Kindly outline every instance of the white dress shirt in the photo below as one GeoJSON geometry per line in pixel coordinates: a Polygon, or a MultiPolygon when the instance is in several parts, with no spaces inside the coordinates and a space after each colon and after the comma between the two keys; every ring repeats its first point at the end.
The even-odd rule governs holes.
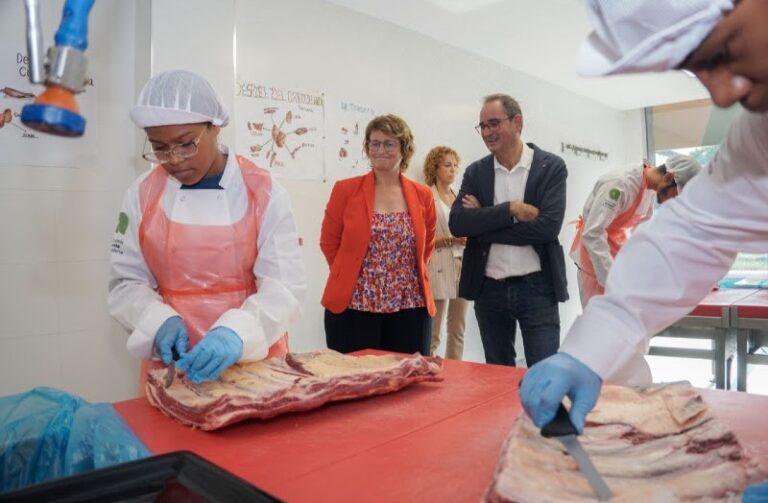
{"type": "MultiPolygon", "coordinates": [[[[258,291],[246,299],[240,308],[227,310],[212,327],[223,326],[232,329],[244,340],[242,360],[259,360],[265,357],[270,346],[286,332],[290,324],[300,319],[306,288],[306,280],[298,233],[286,190],[273,179],[270,197],[257,240],[258,255],[253,266],[258,291]]],[[[157,290],[157,281],[147,266],[139,245],[139,227],[142,216],[139,199],[139,188],[142,181],[149,175],[149,171],[138,178],[126,192],[121,210],[129,219],[125,235],[115,231],[110,257],[111,271],[108,300],[110,314],[132,332],[127,343],[128,350],[138,358],[152,359],[155,334],[164,321],[179,314],[163,301],[157,290]]],[[[247,190],[235,156],[229,155],[219,184],[223,189],[204,189],[182,190],[180,182],[169,176],[163,195],[163,208],[167,217],[174,222],[188,224],[229,225],[241,220],[248,206],[247,190]]],[[[222,152],[227,153],[227,148],[222,146],[222,152]]]]}
{"type": "MultiPolygon", "coordinates": [[[[501,279],[512,276],[521,276],[541,270],[540,260],[538,255],[532,246],[519,246],[494,243],[490,248],[485,272],[486,276],[495,279],[501,279]]],[[[494,205],[512,201],[523,201],[525,189],[533,158],[533,151],[524,141],[521,157],[517,165],[510,170],[501,165],[494,156],[494,205]]]]}
{"type": "Polygon", "coordinates": [[[725,142],[709,166],[687,184],[680,196],[662,205],[656,218],[639,228],[622,249],[609,273],[605,295],[594,297],[573,325],[560,349],[587,364],[606,381],[642,384],[650,382],[650,371],[644,358],[651,337],[691,311],[729,269],[738,252],[765,253],[768,248],[768,114],[743,112],[732,124],[725,142]]]}

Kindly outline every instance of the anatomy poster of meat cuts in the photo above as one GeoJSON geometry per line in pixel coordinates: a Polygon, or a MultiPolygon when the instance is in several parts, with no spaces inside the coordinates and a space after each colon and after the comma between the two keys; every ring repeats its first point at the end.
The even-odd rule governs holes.
{"type": "Polygon", "coordinates": [[[255,164],[268,169],[278,178],[318,180],[323,179],[324,167],[323,146],[324,98],[322,94],[274,86],[238,79],[236,83],[235,99],[237,151],[249,157],[255,164]]]}
{"type": "MultiPolygon", "coordinates": [[[[25,126],[20,119],[22,108],[33,101],[45,88],[41,85],[32,85],[28,79],[29,65],[26,43],[25,24],[18,21],[25,19],[24,2],[5,2],[0,17],[0,166],[26,166],[71,167],[92,164],[98,141],[96,120],[97,112],[96,78],[89,79],[84,92],[77,95],[76,99],[80,107],[80,113],[86,120],[86,134],[76,139],[59,137],[36,131],[25,126]]],[[[51,37],[43,43],[53,43],[53,34],[56,30],[55,21],[61,18],[61,5],[56,2],[42,2],[40,6],[44,33],[51,37]]],[[[93,51],[87,51],[91,78],[97,70],[93,51]]]]}
{"type": "Polygon", "coordinates": [[[326,107],[326,178],[330,180],[336,180],[359,175],[367,172],[369,168],[369,163],[363,152],[363,144],[365,137],[365,130],[368,123],[375,115],[374,107],[350,101],[340,100],[327,100],[326,107]]]}

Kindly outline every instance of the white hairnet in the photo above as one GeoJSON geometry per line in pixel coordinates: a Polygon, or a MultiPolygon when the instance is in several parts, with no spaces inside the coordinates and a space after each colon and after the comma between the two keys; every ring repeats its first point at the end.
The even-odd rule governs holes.
{"type": "Polygon", "coordinates": [[[677,155],[668,159],[665,164],[668,173],[672,173],[676,184],[679,190],[681,191],[685,185],[701,170],[701,166],[697,160],[692,157],[684,155],[677,155]]]}
{"type": "Polygon", "coordinates": [[[668,70],[677,67],[706,37],[725,13],[733,9],[735,0],[586,0],[590,21],[594,29],[582,46],[579,58],[578,73],[585,76],[597,76],[610,74],[668,70]]]}
{"type": "Polygon", "coordinates": [[[135,105],[130,112],[131,119],[140,128],[158,126],[210,122],[216,126],[227,126],[229,116],[224,104],[211,85],[206,79],[192,72],[183,70],[174,70],[157,74],[144,85],[135,105]]]}

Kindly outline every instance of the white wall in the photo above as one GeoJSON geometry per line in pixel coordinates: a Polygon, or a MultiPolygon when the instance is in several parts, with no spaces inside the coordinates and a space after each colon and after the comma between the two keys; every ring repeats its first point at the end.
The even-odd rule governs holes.
{"type": "MultiPolygon", "coordinates": [[[[521,73],[404,30],[317,0],[218,0],[152,0],[151,5],[151,72],[183,67],[206,75],[231,108],[235,89],[235,19],[240,44],[254,45],[247,51],[239,47],[238,58],[246,57],[263,72],[263,81],[340,94],[355,102],[374,104],[378,113],[395,113],[405,118],[414,130],[418,151],[408,175],[418,179],[422,158],[433,144],[449,144],[461,154],[464,165],[486,154],[485,147],[474,129],[483,95],[504,91],[520,99],[525,118],[524,137],[545,149],[559,153],[561,141],[609,152],[608,162],[591,161],[562,154],[569,167],[567,221],[576,217],[597,176],[643,154],[641,112],[618,112],[521,73]]],[[[125,114],[146,75],[147,36],[114,42],[101,36],[115,20],[141,18],[140,30],[149,30],[142,7],[130,2],[100,0],[94,9],[94,38],[123,58],[109,58],[111,81],[103,86],[107,106],[99,109],[104,129],[98,164],[64,173],[51,169],[10,168],[0,178],[0,207],[17,218],[0,224],[3,243],[0,252],[0,396],[38,385],[54,385],[96,400],[118,400],[135,394],[137,364],[124,352],[125,333],[109,320],[105,305],[109,239],[115,223],[122,193],[136,173],[135,162],[143,141],[125,114]],[[109,94],[111,84],[129,92],[109,94]]],[[[309,287],[305,318],[290,331],[292,349],[301,351],[324,346],[320,298],[328,270],[317,246],[322,213],[331,188],[330,183],[285,180],[304,241],[309,287]]],[[[466,358],[482,362],[482,352],[474,314],[469,310],[466,358]]],[[[573,300],[560,307],[564,331],[579,311],[574,267],[568,266],[573,300]]],[[[232,145],[235,135],[231,127],[222,130],[222,141],[232,145]]],[[[573,228],[565,227],[561,237],[567,249],[573,228]]]]}
{"type": "MultiPolygon", "coordinates": [[[[74,168],[18,166],[3,165],[0,152],[0,280],[0,396],[42,385],[53,386],[75,392],[91,399],[106,400],[130,396],[136,389],[137,370],[131,357],[126,354],[122,330],[107,314],[105,296],[108,277],[108,250],[123,190],[135,175],[136,133],[125,112],[135,96],[135,79],[141,66],[148,68],[148,58],[136,56],[148,53],[148,43],[137,43],[134,20],[142,15],[141,7],[149,2],[125,2],[121,0],[101,0],[92,8],[88,56],[94,61],[95,81],[100,96],[97,117],[87,117],[87,134],[99,134],[99,146],[93,164],[74,168]]],[[[23,2],[2,0],[2,23],[24,24],[23,2]]],[[[43,3],[43,17],[60,19],[63,1],[43,3]]],[[[45,45],[52,43],[53,31],[47,31],[45,45]]],[[[147,40],[146,31],[138,40],[147,40]]]]}

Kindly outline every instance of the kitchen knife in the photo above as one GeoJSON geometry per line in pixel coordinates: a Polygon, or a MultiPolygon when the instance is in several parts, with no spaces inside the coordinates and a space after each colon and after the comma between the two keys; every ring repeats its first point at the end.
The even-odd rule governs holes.
{"type": "Polygon", "coordinates": [[[165,376],[164,383],[164,387],[169,388],[172,384],[174,380],[176,373],[175,363],[181,358],[175,346],[172,346],[172,360],[167,369],[165,376]]]}
{"type": "Polygon", "coordinates": [[[613,495],[579,442],[577,438],[578,432],[570,420],[568,412],[564,405],[561,403],[556,414],[555,418],[541,429],[542,436],[549,438],[553,437],[558,439],[566,448],[569,453],[576,462],[585,477],[600,501],[606,501],[611,499],[613,495]]]}

